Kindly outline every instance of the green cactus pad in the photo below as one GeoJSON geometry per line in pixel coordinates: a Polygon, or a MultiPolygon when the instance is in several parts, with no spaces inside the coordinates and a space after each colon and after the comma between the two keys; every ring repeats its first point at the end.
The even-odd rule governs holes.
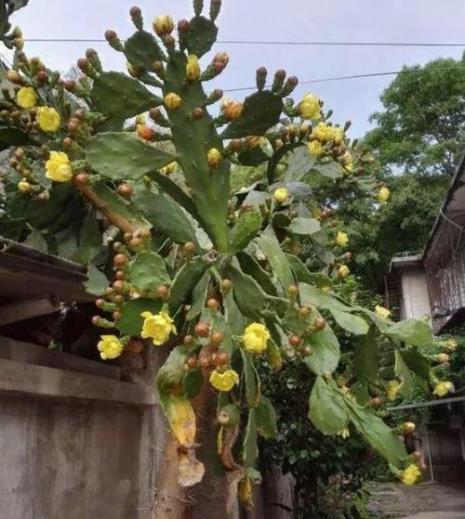
{"type": "Polygon", "coordinates": [[[129,118],[148,110],[161,104],[162,100],[157,96],[153,94],[138,81],[123,74],[118,72],[106,72],[99,75],[94,81],[91,96],[97,110],[110,118],[114,118],[119,120],[129,118]]]}
{"type": "Polygon", "coordinates": [[[262,218],[260,213],[253,211],[251,212],[245,212],[240,215],[231,233],[231,251],[237,252],[245,248],[248,244],[257,234],[260,230],[262,225],[262,218]]]}
{"type": "Polygon", "coordinates": [[[134,66],[141,67],[149,71],[153,70],[153,63],[156,61],[161,61],[163,58],[163,53],[154,36],[146,31],[141,30],[134,33],[125,43],[124,52],[128,61],[134,66]]]}
{"type": "Polygon", "coordinates": [[[212,47],[216,40],[218,29],[212,21],[202,16],[196,16],[190,20],[190,26],[188,36],[186,42],[189,53],[194,54],[200,57],[207,53],[212,47]]]}
{"type": "Polygon", "coordinates": [[[281,115],[283,104],[282,99],[268,90],[264,90],[253,94],[245,99],[243,112],[239,118],[231,122],[222,133],[221,137],[225,139],[245,137],[251,135],[260,136],[264,135],[267,130],[277,124],[281,115]]]}
{"type": "Polygon", "coordinates": [[[146,143],[131,133],[125,132],[108,132],[99,134],[89,140],[86,158],[91,168],[101,175],[114,180],[121,180],[125,179],[138,180],[151,171],[162,168],[174,160],[174,156],[151,145],[146,143]]]}
{"type": "Polygon", "coordinates": [[[159,286],[169,284],[170,282],[170,278],[168,274],[165,262],[161,256],[151,251],[142,251],[132,260],[129,266],[129,273],[131,281],[135,288],[142,291],[149,290],[156,290],[159,286]]]}
{"type": "Polygon", "coordinates": [[[183,243],[192,241],[197,244],[195,232],[187,217],[180,207],[173,201],[161,194],[157,194],[148,192],[138,197],[138,206],[153,226],[162,232],[176,243],[183,243]]]}

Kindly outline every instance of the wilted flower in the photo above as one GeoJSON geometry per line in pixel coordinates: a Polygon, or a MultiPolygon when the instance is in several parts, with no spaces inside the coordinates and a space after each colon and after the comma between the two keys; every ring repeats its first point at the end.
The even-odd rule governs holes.
{"type": "Polygon", "coordinates": [[[174,27],[174,22],[170,15],[161,15],[156,17],[153,23],[153,28],[157,35],[161,37],[169,34],[173,31],[174,27]]]}
{"type": "Polygon", "coordinates": [[[224,98],[222,105],[222,112],[226,119],[230,120],[234,120],[238,118],[242,114],[243,108],[243,103],[229,98],[224,98]]]}
{"type": "Polygon", "coordinates": [[[341,265],[338,269],[337,271],[338,275],[341,279],[343,279],[347,278],[350,273],[350,268],[345,265],[341,265]]]}
{"type": "Polygon", "coordinates": [[[200,71],[201,73],[199,62],[197,56],[192,54],[188,56],[187,60],[186,69],[186,76],[189,81],[194,81],[198,79],[200,75],[200,71]]]}
{"type": "Polygon", "coordinates": [[[433,392],[433,394],[438,395],[436,396],[442,397],[446,395],[450,392],[454,392],[455,389],[453,383],[449,381],[441,381],[436,383],[433,392]]]}
{"type": "Polygon", "coordinates": [[[167,94],[164,98],[164,103],[167,108],[171,110],[176,110],[181,105],[182,101],[181,97],[177,94],[173,92],[167,94]]]}
{"type": "Polygon", "coordinates": [[[207,161],[210,167],[214,168],[218,167],[222,160],[222,155],[220,151],[216,148],[212,148],[208,151],[207,156],[207,161]]]}
{"type": "Polygon", "coordinates": [[[289,194],[286,188],[279,188],[274,191],[274,198],[277,203],[280,204],[284,203],[288,198],[289,194]]]}

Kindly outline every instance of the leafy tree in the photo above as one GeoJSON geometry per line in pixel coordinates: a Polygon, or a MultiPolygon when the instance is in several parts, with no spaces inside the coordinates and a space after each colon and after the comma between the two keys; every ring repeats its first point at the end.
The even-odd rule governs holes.
{"type": "Polygon", "coordinates": [[[364,142],[376,155],[385,174],[402,173],[434,175],[452,175],[458,160],[465,148],[465,60],[437,59],[423,66],[405,67],[380,97],[385,111],[373,113],[371,120],[377,127],[366,135],[364,142]]]}

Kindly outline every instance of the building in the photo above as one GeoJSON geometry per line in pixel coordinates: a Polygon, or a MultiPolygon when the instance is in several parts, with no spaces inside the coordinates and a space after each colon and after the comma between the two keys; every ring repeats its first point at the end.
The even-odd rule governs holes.
{"type": "Polygon", "coordinates": [[[436,334],[444,333],[465,320],[465,157],[458,167],[422,254],[413,254],[407,253],[393,258],[385,282],[387,304],[394,310],[394,316],[401,319],[412,318],[420,318],[425,315],[431,316],[433,329],[436,334]]]}

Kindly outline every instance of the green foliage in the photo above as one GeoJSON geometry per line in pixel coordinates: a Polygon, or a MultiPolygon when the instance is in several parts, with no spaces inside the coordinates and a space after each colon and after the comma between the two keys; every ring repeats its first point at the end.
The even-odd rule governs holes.
{"type": "Polygon", "coordinates": [[[155,291],[159,286],[170,283],[170,278],[167,271],[165,262],[161,256],[149,251],[143,251],[136,255],[136,256],[129,265],[129,274],[135,288],[141,291],[155,291]]]}

